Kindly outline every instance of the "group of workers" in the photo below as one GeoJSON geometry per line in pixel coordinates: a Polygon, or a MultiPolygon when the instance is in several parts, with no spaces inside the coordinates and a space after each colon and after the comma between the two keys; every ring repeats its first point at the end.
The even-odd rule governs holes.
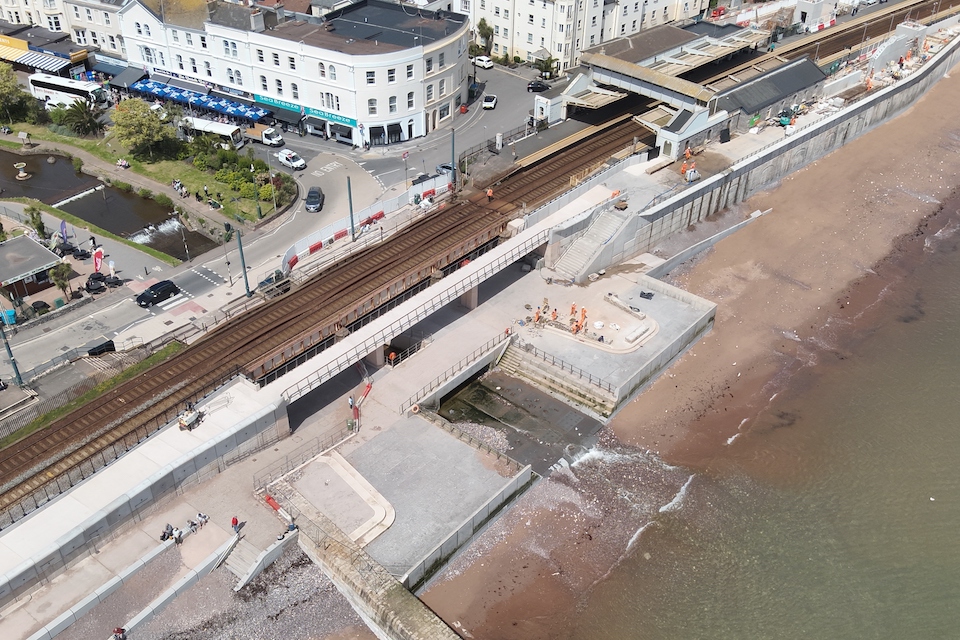
{"type": "MultiPolygon", "coordinates": [[[[587,311],[586,307],[580,307],[579,319],[577,319],[577,305],[575,302],[571,305],[570,314],[570,322],[571,332],[576,335],[582,331],[586,321],[587,315],[587,311]]],[[[545,302],[544,307],[535,309],[533,317],[533,323],[538,325],[541,321],[545,321],[548,313],[551,321],[557,321],[559,315],[558,311],[555,307],[550,312],[550,306],[545,302]]]]}

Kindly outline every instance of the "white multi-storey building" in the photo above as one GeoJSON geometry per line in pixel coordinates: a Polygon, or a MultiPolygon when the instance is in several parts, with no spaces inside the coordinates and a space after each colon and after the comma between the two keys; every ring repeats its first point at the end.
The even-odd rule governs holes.
{"type": "Polygon", "coordinates": [[[121,26],[130,65],[143,67],[153,74],[169,75],[178,86],[205,92],[209,90],[263,106],[288,125],[354,144],[386,144],[418,137],[449,122],[466,97],[469,22],[465,16],[446,12],[434,12],[376,0],[361,0],[321,19],[298,14],[294,21],[283,11],[213,1],[196,11],[160,14],[159,7],[150,8],[143,0],[133,0],[120,10],[121,26]]]}
{"type": "Polygon", "coordinates": [[[64,30],[69,32],[71,39],[77,44],[100,50],[109,58],[126,59],[126,52],[118,13],[127,0],[63,0],[64,30]]]}
{"type": "MultiPolygon", "coordinates": [[[[559,71],[578,65],[581,50],[619,37],[632,35],[643,29],[695,16],[701,14],[709,4],[708,0],[460,0],[452,6],[461,12],[468,15],[475,29],[482,18],[494,29],[491,51],[498,56],[508,55],[523,62],[531,62],[551,57],[557,59],[559,71]]],[[[427,6],[448,5],[447,0],[441,0],[427,6]]]]}

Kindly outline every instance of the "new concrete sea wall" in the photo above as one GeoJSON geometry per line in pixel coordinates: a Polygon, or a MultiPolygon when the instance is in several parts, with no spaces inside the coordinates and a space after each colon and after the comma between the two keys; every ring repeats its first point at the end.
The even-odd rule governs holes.
{"type": "Polygon", "coordinates": [[[583,282],[589,275],[652,249],[667,237],[728,207],[740,203],[806,165],[823,157],[908,109],[960,61],[960,38],[955,38],[914,73],[829,116],[798,129],[795,134],[776,142],[733,165],[723,173],[709,178],[630,217],[612,239],[604,244],[576,278],[577,282],[583,282]]]}

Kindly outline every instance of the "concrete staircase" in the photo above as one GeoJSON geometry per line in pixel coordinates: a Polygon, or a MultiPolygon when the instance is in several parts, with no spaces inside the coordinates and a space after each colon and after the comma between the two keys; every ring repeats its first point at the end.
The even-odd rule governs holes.
{"type": "Polygon", "coordinates": [[[544,360],[536,355],[525,351],[523,347],[514,342],[506,350],[499,363],[500,369],[515,377],[523,380],[555,397],[604,417],[610,417],[618,401],[615,394],[592,383],[576,374],[544,360]]]}
{"type": "Polygon", "coordinates": [[[262,551],[257,548],[242,537],[230,553],[225,562],[225,566],[235,575],[240,579],[244,578],[247,574],[252,566],[256,563],[262,551]]]}
{"type": "Polygon", "coordinates": [[[623,224],[626,218],[625,213],[612,209],[600,214],[586,231],[569,246],[554,266],[554,270],[561,279],[576,280],[604,244],[610,240],[623,224]]]}

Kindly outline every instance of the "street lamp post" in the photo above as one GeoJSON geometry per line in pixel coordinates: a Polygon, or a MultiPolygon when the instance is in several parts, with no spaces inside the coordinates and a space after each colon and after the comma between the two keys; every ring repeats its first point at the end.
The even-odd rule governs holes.
{"type": "MultiPolygon", "coordinates": [[[[242,242],[242,234],[239,228],[237,228],[236,232],[238,244],[238,248],[241,261],[241,266],[246,294],[247,299],[253,296],[249,286],[247,273],[243,251],[242,242]]],[[[232,225],[229,223],[224,223],[225,232],[229,233],[232,229],[232,225]]]]}
{"type": "Polygon", "coordinates": [[[15,378],[16,384],[22,387],[23,383],[16,361],[9,343],[7,337],[4,326],[5,322],[0,322],[0,335],[2,335],[2,339],[10,362],[12,366],[15,378]]]}

